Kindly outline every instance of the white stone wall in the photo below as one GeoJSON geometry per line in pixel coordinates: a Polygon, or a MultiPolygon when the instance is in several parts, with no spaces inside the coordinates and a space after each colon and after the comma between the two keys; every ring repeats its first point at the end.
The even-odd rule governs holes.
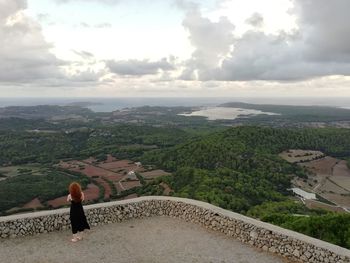
{"type": "MultiPolygon", "coordinates": [[[[188,199],[169,197],[141,197],[135,199],[90,205],[84,207],[89,222],[92,227],[98,225],[119,222],[132,218],[138,218],[154,216],[166,216],[180,218],[186,221],[192,222],[213,230],[218,231],[230,236],[250,245],[282,256],[289,259],[304,262],[350,262],[350,251],[344,248],[266,223],[202,202],[188,199]]],[[[70,228],[69,209],[57,209],[59,210],[44,211],[32,213],[0,217],[0,238],[11,238],[63,230],[70,228]]]]}

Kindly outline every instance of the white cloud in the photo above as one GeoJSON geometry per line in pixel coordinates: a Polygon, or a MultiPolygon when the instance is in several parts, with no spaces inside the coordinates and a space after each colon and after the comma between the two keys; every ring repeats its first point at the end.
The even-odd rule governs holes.
{"type": "Polygon", "coordinates": [[[93,28],[97,29],[104,28],[108,28],[112,27],[112,24],[105,22],[96,24],[92,24],[92,25],[88,23],[84,22],[81,22],[79,25],[80,27],[85,28],[93,28]]]}
{"type": "Polygon", "coordinates": [[[112,24],[105,22],[104,23],[100,23],[93,26],[96,28],[108,28],[112,27],[112,24]]]}
{"type": "Polygon", "coordinates": [[[84,3],[89,2],[93,2],[107,4],[112,5],[116,4],[120,2],[120,0],[55,0],[56,3],[61,4],[66,4],[72,2],[86,2],[84,3]]]}
{"type": "Polygon", "coordinates": [[[135,76],[150,75],[158,74],[161,71],[168,71],[176,69],[172,62],[165,58],[158,61],[140,60],[133,60],[135,59],[120,61],[109,60],[105,62],[110,71],[119,75],[135,76]]]}

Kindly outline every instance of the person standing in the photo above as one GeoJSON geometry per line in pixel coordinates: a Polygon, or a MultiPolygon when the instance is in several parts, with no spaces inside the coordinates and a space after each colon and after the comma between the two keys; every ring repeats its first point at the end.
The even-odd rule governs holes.
{"type": "Polygon", "coordinates": [[[86,229],[90,229],[90,227],[87,221],[82,204],[84,200],[84,193],[82,192],[80,184],[76,182],[74,182],[69,185],[69,194],[67,197],[67,202],[71,202],[70,211],[70,215],[71,227],[73,235],[72,239],[71,240],[72,242],[76,242],[80,240],[82,240],[83,236],[82,235],[84,230],[86,229]]]}

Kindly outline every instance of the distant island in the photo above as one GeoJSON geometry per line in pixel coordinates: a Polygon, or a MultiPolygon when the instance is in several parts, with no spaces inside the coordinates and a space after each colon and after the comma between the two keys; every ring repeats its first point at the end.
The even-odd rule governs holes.
{"type": "MultiPolygon", "coordinates": [[[[146,106],[125,108],[109,112],[95,112],[88,108],[92,105],[100,105],[101,103],[78,101],[63,106],[55,105],[21,106],[12,106],[0,108],[0,119],[9,118],[17,118],[29,120],[36,120],[40,119],[51,122],[63,120],[70,121],[83,121],[85,124],[90,123],[102,122],[103,124],[128,123],[167,127],[170,125],[180,128],[187,127],[200,127],[205,126],[216,127],[246,125],[261,125],[275,127],[316,127],[321,128],[327,127],[350,128],[350,109],[340,108],[328,106],[299,106],[283,105],[261,104],[253,104],[238,102],[230,102],[210,107],[203,107],[195,105],[191,106],[177,106],[173,107],[159,106],[146,106]]],[[[37,129],[36,125],[30,125],[29,129],[37,129]]]]}
{"type": "Polygon", "coordinates": [[[83,102],[72,102],[65,105],[66,106],[74,106],[83,107],[85,108],[91,106],[103,105],[103,103],[99,102],[87,102],[81,101],[83,102]]]}
{"type": "Polygon", "coordinates": [[[280,115],[276,113],[275,113],[260,111],[262,110],[248,109],[229,107],[225,107],[219,106],[221,107],[204,107],[190,113],[185,113],[179,114],[179,115],[191,117],[192,116],[201,116],[205,117],[209,120],[233,120],[239,118],[247,118],[253,116],[262,114],[267,115],[280,115]]]}

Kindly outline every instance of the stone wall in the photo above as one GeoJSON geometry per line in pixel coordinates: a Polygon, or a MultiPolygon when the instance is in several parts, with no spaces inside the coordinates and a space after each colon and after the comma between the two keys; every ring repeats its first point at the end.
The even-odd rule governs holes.
{"type": "MultiPolygon", "coordinates": [[[[301,262],[350,262],[350,251],[341,247],[266,223],[202,202],[188,199],[169,197],[141,197],[135,199],[90,205],[84,207],[89,222],[91,226],[119,222],[133,218],[138,218],[154,216],[166,216],[179,218],[225,234],[257,248],[277,254],[289,259],[301,262]]],[[[70,228],[69,213],[69,209],[57,209],[59,210],[44,211],[32,213],[0,217],[0,237],[4,238],[24,236],[63,230],[70,228]]]]}

